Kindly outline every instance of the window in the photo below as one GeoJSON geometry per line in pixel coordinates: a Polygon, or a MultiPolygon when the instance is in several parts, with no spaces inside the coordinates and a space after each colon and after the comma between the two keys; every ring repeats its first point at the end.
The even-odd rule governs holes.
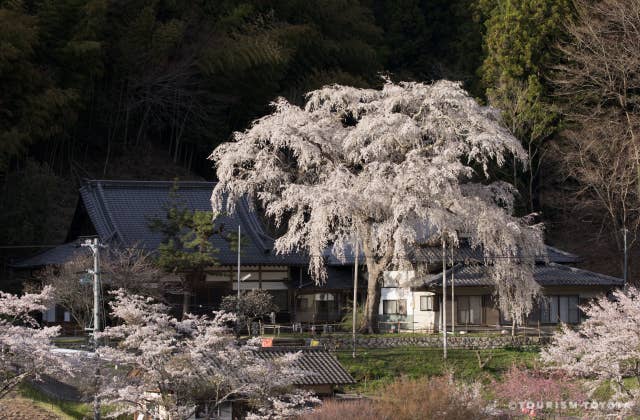
{"type": "Polygon", "coordinates": [[[456,298],[457,312],[457,316],[456,323],[461,324],[467,324],[478,325],[482,323],[482,296],[457,296],[456,298]]]}
{"type": "Polygon", "coordinates": [[[302,311],[308,310],[310,305],[309,304],[309,299],[305,296],[298,296],[297,299],[297,310],[302,311]]]}
{"type": "Polygon", "coordinates": [[[52,306],[42,312],[43,314],[43,318],[42,318],[44,322],[55,322],[55,315],[56,311],[55,310],[55,306],[52,306]]]}
{"type": "Polygon", "coordinates": [[[406,303],[406,299],[402,299],[398,300],[383,300],[383,314],[394,314],[405,315],[407,314],[406,303]]]}
{"type": "Polygon", "coordinates": [[[272,295],[272,302],[278,307],[278,311],[283,312],[288,311],[289,307],[289,296],[287,290],[269,290],[268,293],[272,295]]]}
{"type": "Polygon", "coordinates": [[[543,323],[558,323],[560,322],[574,324],[580,322],[579,309],[579,296],[549,296],[541,302],[540,315],[540,321],[543,323]]]}
{"type": "Polygon", "coordinates": [[[332,293],[315,293],[315,303],[316,313],[326,315],[336,313],[338,309],[335,295],[332,293]]]}
{"type": "Polygon", "coordinates": [[[434,306],[435,296],[431,295],[432,296],[420,296],[420,311],[433,311],[435,310],[434,306]]]}

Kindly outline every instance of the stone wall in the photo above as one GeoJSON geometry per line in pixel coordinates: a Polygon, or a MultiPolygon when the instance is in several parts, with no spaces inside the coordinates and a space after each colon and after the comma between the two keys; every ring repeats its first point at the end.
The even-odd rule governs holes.
{"type": "MultiPolygon", "coordinates": [[[[549,337],[525,336],[470,336],[458,335],[447,337],[448,348],[475,349],[493,349],[509,347],[515,348],[530,349],[537,348],[549,342],[549,337]]],[[[427,347],[431,347],[438,348],[443,346],[442,337],[437,335],[400,336],[396,337],[384,336],[365,336],[356,338],[357,346],[361,348],[391,348],[408,346],[427,347]]],[[[323,337],[318,339],[327,349],[350,349],[352,346],[352,338],[349,336],[332,336],[330,337],[323,337]]]]}

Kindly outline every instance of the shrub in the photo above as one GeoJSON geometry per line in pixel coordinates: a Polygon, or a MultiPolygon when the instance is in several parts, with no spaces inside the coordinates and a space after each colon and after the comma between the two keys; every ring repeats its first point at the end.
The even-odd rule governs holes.
{"type": "Polygon", "coordinates": [[[379,412],[384,418],[405,419],[442,419],[481,418],[485,417],[485,405],[480,393],[479,384],[469,385],[454,381],[453,376],[449,374],[447,375],[428,378],[412,379],[402,378],[388,385],[381,390],[376,401],[379,412]]]}
{"type": "Polygon", "coordinates": [[[364,400],[344,402],[328,401],[319,409],[303,418],[316,420],[342,418],[357,419],[392,419],[397,420],[432,419],[454,419],[469,418],[480,419],[489,417],[480,393],[478,384],[469,385],[454,381],[452,375],[446,375],[437,377],[414,379],[401,378],[384,387],[370,400],[364,400]]]}
{"type": "Polygon", "coordinates": [[[552,406],[545,411],[554,411],[559,407],[554,404],[564,401],[584,401],[586,397],[579,384],[573,381],[560,371],[551,373],[535,370],[530,370],[512,365],[510,369],[504,374],[501,381],[494,380],[492,385],[496,398],[503,403],[520,407],[520,403],[532,402],[537,403],[542,403],[552,402],[552,406]]]}
{"type": "Polygon", "coordinates": [[[304,416],[303,419],[314,420],[334,420],[344,418],[351,420],[368,420],[372,419],[391,420],[393,417],[381,417],[376,405],[373,401],[369,400],[362,399],[358,400],[339,401],[337,400],[327,400],[322,404],[321,408],[304,416]]]}

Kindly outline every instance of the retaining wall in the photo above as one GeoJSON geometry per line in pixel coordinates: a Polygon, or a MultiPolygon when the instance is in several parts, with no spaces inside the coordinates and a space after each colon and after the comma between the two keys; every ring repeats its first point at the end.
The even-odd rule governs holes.
{"type": "MultiPolygon", "coordinates": [[[[448,348],[475,349],[493,349],[509,347],[526,349],[537,348],[548,343],[550,338],[549,337],[525,336],[449,336],[447,339],[448,348]]],[[[357,346],[363,348],[390,348],[410,346],[439,348],[443,346],[443,341],[441,336],[434,335],[432,336],[408,336],[390,337],[386,336],[374,337],[356,337],[357,346]]],[[[352,338],[349,336],[335,336],[333,337],[325,337],[317,339],[325,346],[330,349],[350,349],[352,346],[352,338]]]]}

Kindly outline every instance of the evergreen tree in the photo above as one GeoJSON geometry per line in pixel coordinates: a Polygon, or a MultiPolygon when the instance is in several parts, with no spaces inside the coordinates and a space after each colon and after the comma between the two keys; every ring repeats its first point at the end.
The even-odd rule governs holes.
{"type": "Polygon", "coordinates": [[[158,264],[164,271],[177,275],[180,279],[179,289],[168,291],[172,293],[179,293],[183,295],[182,310],[183,316],[190,311],[190,306],[192,294],[196,285],[204,280],[205,269],[218,264],[214,254],[219,251],[214,248],[210,240],[214,234],[220,233],[221,229],[214,227],[214,214],[209,211],[192,211],[186,208],[179,202],[177,184],[174,184],[166,210],[166,217],[162,219],[153,219],[148,223],[151,229],[162,233],[164,239],[159,248],[158,264]]]}
{"type": "Polygon", "coordinates": [[[501,110],[505,124],[523,144],[529,153],[525,177],[521,179],[514,175],[512,182],[517,186],[525,200],[522,204],[529,212],[541,209],[538,196],[540,168],[544,159],[544,143],[556,133],[560,126],[559,110],[551,103],[545,82],[550,68],[557,59],[553,52],[553,46],[564,33],[564,22],[571,13],[570,2],[566,0],[530,0],[522,1],[500,0],[480,0],[479,10],[485,19],[486,32],[484,42],[486,56],[480,71],[487,98],[490,104],[501,110]]]}

